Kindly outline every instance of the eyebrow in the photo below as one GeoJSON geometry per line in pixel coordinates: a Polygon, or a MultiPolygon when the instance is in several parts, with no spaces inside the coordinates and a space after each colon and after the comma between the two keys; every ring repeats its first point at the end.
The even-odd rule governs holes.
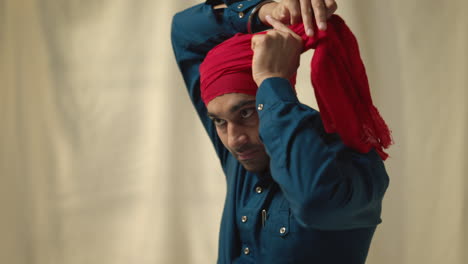
{"type": "Polygon", "coordinates": [[[230,112],[231,113],[233,113],[237,111],[241,108],[247,105],[254,104],[256,103],[256,100],[244,100],[242,101],[241,101],[237,104],[231,107],[230,112]]]}
{"type": "MultiPolygon", "coordinates": [[[[255,104],[256,102],[255,98],[254,100],[243,100],[238,103],[230,108],[229,111],[231,113],[233,113],[237,111],[241,108],[247,105],[255,104]]],[[[216,118],[218,117],[214,114],[209,112],[207,114],[209,118],[213,117],[216,118]]]]}

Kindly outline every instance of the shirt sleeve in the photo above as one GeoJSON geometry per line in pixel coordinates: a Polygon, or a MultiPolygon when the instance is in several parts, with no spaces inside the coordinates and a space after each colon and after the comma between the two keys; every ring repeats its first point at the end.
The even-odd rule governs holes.
{"type": "Polygon", "coordinates": [[[319,112],[299,102],[288,80],[281,78],[269,78],[264,81],[259,88],[256,98],[260,122],[259,133],[270,159],[270,171],[273,179],[279,185],[290,205],[291,211],[299,223],[304,226],[327,230],[339,230],[374,226],[380,223],[381,203],[389,180],[382,161],[375,151],[363,154],[354,151],[343,145],[337,134],[327,134],[324,130],[319,112]]]}
{"type": "MultiPolygon", "coordinates": [[[[246,0],[244,1],[225,1],[227,8],[214,10],[210,4],[206,3],[199,4],[178,13],[174,16],[172,21],[171,38],[173,49],[178,66],[183,76],[188,93],[193,104],[215,148],[217,154],[223,165],[227,157],[228,152],[223,145],[217,136],[215,127],[211,120],[207,117],[207,111],[200,95],[200,82],[199,67],[209,50],[239,32],[247,33],[247,20],[254,6],[264,0],[246,0]]],[[[259,27],[258,20],[254,20],[254,27],[259,27]]]]}

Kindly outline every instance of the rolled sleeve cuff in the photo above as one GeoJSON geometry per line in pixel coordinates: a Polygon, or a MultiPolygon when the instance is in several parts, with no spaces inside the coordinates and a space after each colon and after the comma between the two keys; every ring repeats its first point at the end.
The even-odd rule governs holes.
{"type": "Polygon", "coordinates": [[[266,112],[280,103],[287,103],[285,102],[294,103],[300,103],[289,80],[282,78],[276,77],[272,77],[274,78],[269,78],[263,81],[258,90],[256,96],[257,111],[258,111],[260,116],[266,113],[266,112]]]}
{"type": "MultiPolygon", "coordinates": [[[[252,12],[254,7],[265,0],[245,0],[243,1],[226,1],[227,7],[224,14],[225,18],[229,21],[233,28],[238,32],[247,33],[247,25],[248,19],[252,12]]],[[[253,19],[252,27],[255,29],[263,28],[263,24],[257,19],[253,19]]]]}

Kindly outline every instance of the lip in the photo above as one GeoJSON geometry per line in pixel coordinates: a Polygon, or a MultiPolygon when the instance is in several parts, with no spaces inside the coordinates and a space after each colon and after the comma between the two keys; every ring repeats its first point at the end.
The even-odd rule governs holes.
{"type": "Polygon", "coordinates": [[[238,159],[241,161],[250,160],[254,158],[255,158],[256,154],[260,151],[258,150],[253,150],[249,151],[240,153],[238,153],[238,159]]]}

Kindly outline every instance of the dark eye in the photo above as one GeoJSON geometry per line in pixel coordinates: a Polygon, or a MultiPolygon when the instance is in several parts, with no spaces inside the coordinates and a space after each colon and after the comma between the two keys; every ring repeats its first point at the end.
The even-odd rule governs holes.
{"type": "Polygon", "coordinates": [[[255,112],[254,108],[246,108],[248,109],[244,109],[240,111],[240,113],[241,117],[245,119],[250,117],[255,112]]]}
{"type": "Polygon", "coordinates": [[[222,126],[224,125],[226,121],[222,119],[216,118],[214,118],[212,119],[215,125],[218,126],[222,126]]]}

